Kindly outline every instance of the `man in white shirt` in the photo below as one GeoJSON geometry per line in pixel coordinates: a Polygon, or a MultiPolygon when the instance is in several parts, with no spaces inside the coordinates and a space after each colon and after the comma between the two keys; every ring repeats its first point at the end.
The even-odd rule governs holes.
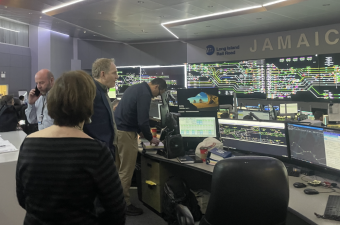
{"type": "Polygon", "coordinates": [[[47,103],[47,96],[49,91],[52,87],[54,83],[54,76],[50,71],[46,69],[41,69],[35,76],[35,83],[37,84],[37,88],[40,92],[39,96],[35,94],[35,89],[33,89],[29,92],[28,99],[28,106],[25,112],[27,117],[27,121],[31,124],[39,123],[38,124],[39,131],[52,125],[53,125],[54,121],[48,114],[47,103]]]}

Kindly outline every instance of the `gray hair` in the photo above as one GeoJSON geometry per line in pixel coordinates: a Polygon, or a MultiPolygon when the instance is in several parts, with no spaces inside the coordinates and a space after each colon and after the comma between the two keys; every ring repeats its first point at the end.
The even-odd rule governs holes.
{"type": "Polygon", "coordinates": [[[96,59],[92,66],[92,74],[93,78],[99,79],[98,78],[100,77],[100,73],[103,71],[105,72],[103,73],[108,73],[110,69],[110,67],[113,62],[114,65],[115,61],[112,57],[112,59],[104,58],[98,58],[100,59],[96,59]]]}

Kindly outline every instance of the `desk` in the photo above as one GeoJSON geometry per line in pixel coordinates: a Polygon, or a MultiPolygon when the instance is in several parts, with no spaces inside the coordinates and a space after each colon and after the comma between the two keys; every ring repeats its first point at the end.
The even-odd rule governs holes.
{"type": "MultiPolygon", "coordinates": [[[[329,195],[334,193],[321,193],[317,195],[307,195],[303,193],[304,188],[299,189],[292,186],[294,182],[302,182],[301,178],[295,177],[289,177],[290,198],[286,225],[303,225],[307,224],[332,225],[340,225],[340,222],[329,220],[320,219],[315,216],[314,213],[323,214],[326,206],[329,195]]],[[[159,162],[161,167],[175,175],[179,176],[186,180],[191,189],[202,188],[210,191],[211,179],[214,167],[203,163],[187,164],[182,164],[177,161],[177,159],[167,159],[159,155],[142,155],[142,162],[146,159],[156,161],[154,162],[159,162]]],[[[322,191],[329,191],[317,186],[315,189],[322,191]]],[[[144,181],[143,178],[143,173],[145,173],[143,166],[142,167],[142,185],[144,181]]],[[[159,187],[162,189],[164,185],[162,182],[159,187]]],[[[142,195],[142,199],[143,203],[146,196],[142,195]]]]}
{"type": "Polygon", "coordinates": [[[21,144],[27,135],[22,131],[13,131],[11,132],[1,132],[0,134],[2,139],[11,141],[10,142],[19,150],[14,152],[2,153],[0,155],[0,214],[0,218],[1,224],[6,225],[14,225],[23,224],[24,219],[26,211],[19,206],[16,196],[16,182],[15,178],[16,168],[19,151],[21,144]]]}

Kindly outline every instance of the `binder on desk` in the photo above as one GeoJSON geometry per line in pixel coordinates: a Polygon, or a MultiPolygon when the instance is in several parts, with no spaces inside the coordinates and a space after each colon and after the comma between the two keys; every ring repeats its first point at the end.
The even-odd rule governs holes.
{"type": "Polygon", "coordinates": [[[206,163],[210,165],[216,165],[218,161],[228,158],[232,156],[232,153],[228,151],[222,150],[216,149],[218,148],[213,148],[213,149],[209,151],[207,156],[206,163]]]}

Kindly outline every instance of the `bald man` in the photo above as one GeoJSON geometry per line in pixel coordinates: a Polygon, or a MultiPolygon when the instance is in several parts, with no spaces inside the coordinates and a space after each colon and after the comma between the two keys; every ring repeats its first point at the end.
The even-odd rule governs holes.
{"type": "Polygon", "coordinates": [[[54,83],[54,76],[48,69],[43,69],[36,73],[35,78],[35,82],[40,93],[39,95],[35,95],[35,89],[33,89],[29,92],[28,99],[28,106],[25,112],[27,119],[30,124],[34,124],[38,123],[39,131],[53,125],[54,121],[48,114],[47,103],[47,96],[49,91],[52,87],[54,83]]]}

